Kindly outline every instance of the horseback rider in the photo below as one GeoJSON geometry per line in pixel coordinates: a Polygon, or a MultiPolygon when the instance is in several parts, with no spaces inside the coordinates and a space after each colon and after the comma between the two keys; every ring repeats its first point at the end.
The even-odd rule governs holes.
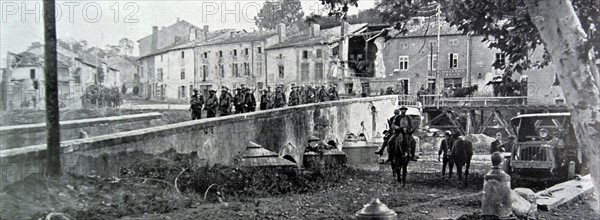
{"type": "Polygon", "coordinates": [[[415,149],[416,147],[415,141],[413,137],[412,138],[412,134],[415,130],[413,126],[411,118],[407,115],[406,116],[406,111],[408,110],[405,106],[401,106],[400,110],[401,112],[394,120],[393,125],[397,126],[396,131],[402,133],[400,134],[405,135],[407,136],[405,137],[409,139],[410,147],[410,153],[411,159],[412,161],[416,161],[415,149]]]}
{"type": "Polygon", "coordinates": [[[400,110],[396,109],[394,111],[394,115],[388,119],[389,130],[385,131],[384,132],[385,136],[384,137],[384,141],[383,143],[375,153],[381,156],[383,153],[385,148],[389,142],[389,139],[392,137],[393,133],[392,124],[396,116],[397,116],[400,114],[400,110]]]}

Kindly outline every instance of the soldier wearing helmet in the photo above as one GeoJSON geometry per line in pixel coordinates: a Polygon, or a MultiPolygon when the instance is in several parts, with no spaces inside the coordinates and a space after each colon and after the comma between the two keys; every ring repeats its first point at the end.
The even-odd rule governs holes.
{"type": "Polygon", "coordinates": [[[203,109],[204,103],[204,99],[203,95],[198,93],[198,89],[193,89],[194,94],[191,97],[190,103],[190,107],[189,111],[191,111],[191,114],[192,120],[199,119],[201,119],[202,107],[203,109]]]}

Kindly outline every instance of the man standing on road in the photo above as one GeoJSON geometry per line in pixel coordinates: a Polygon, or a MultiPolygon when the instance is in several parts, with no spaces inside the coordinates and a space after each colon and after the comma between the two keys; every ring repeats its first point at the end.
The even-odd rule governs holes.
{"type": "Polygon", "coordinates": [[[282,88],[283,87],[280,86],[276,87],[276,91],[274,95],[274,108],[280,108],[285,106],[286,102],[285,94],[282,92],[282,88]]]}
{"type": "Polygon", "coordinates": [[[221,97],[220,95],[219,102],[219,108],[220,116],[226,116],[231,114],[231,110],[232,100],[231,94],[228,92],[228,88],[224,86],[222,86],[221,97]]]}
{"type": "Polygon", "coordinates": [[[244,100],[244,95],[240,88],[236,88],[236,92],[235,96],[233,100],[233,104],[235,109],[235,114],[239,114],[244,112],[243,104],[244,100]]]}
{"type": "Polygon", "coordinates": [[[219,102],[219,101],[216,96],[216,91],[213,89],[212,88],[209,92],[209,96],[207,100],[206,101],[205,109],[207,112],[207,118],[211,118],[216,116],[216,112],[219,102]]]}
{"type": "Polygon", "coordinates": [[[265,110],[269,109],[269,108],[271,104],[271,98],[268,89],[263,89],[263,94],[261,95],[260,106],[260,110],[265,110]]]}
{"type": "Polygon", "coordinates": [[[204,98],[201,93],[200,95],[198,92],[198,89],[193,89],[194,94],[191,96],[190,105],[190,110],[192,113],[192,120],[199,119],[201,119],[202,107],[203,109],[204,102],[204,98]]]}
{"type": "MultiPolygon", "coordinates": [[[[442,163],[443,161],[442,170],[442,177],[444,178],[447,165],[449,169],[452,167],[448,164],[452,162],[452,149],[451,149],[454,143],[454,140],[450,131],[446,131],[445,133],[445,137],[442,141],[440,145],[440,148],[438,152],[438,163],[440,160],[440,156],[443,156],[442,163]]],[[[448,171],[451,172],[450,170],[448,171]]]]}
{"type": "Polygon", "coordinates": [[[289,101],[288,105],[291,106],[295,106],[300,104],[300,97],[299,93],[297,89],[298,87],[294,85],[292,87],[292,91],[290,93],[289,97],[289,101]]]}
{"type": "Polygon", "coordinates": [[[245,106],[244,112],[254,112],[256,109],[256,100],[254,95],[249,88],[245,88],[244,94],[245,93],[244,98],[245,96],[244,103],[244,108],[245,106]]]}
{"type": "Polygon", "coordinates": [[[496,139],[491,143],[490,150],[490,154],[494,154],[493,153],[498,151],[499,152],[504,152],[504,149],[500,147],[502,145],[501,141],[502,135],[501,133],[497,133],[496,135],[496,139]]]}

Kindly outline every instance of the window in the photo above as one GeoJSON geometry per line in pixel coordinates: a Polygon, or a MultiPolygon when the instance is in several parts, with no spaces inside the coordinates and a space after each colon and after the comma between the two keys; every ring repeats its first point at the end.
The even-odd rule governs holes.
{"type": "Polygon", "coordinates": [[[208,67],[208,65],[203,65],[202,67],[203,77],[202,81],[206,81],[208,77],[209,72],[208,67]]]}
{"type": "Polygon", "coordinates": [[[161,80],[162,82],[163,78],[163,70],[162,68],[158,68],[157,70],[158,74],[157,72],[158,78],[158,80],[161,80]]]}
{"type": "Polygon", "coordinates": [[[180,98],[184,98],[186,97],[185,92],[186,91],[185,86],[180,86],[178,93],[178,97],[180,98]]]}
{"type": "Polygon", "coordinates": [[[496,53],[495,56],[495,62],[499,64],[500,66],[504,66],[505,64],[505,54],[503,53],[496,53]]]}
{"type": "Polygon", "coordinates": [[[181,68],[181,74],[180,78],[183,79],[185,79],[185,68],[181,68]]]}
{"type": "Polygon", "coordinates": [[[302,58],[304,59],[308,59],[308,51],[304,50],[302,53],[302,58]]]}
{"type": "Polygon", "coordinates": [[[262,76],[263,72],[263,63],[261,62],[256,62],[256,72],[258,76],[262,76]]]}
{"type": "Polygon", "coordinates": [[[244,76],[250,76],[250,66],[248,62],[244,62],[244,76]]]}
{"type": "Polygon", "coordinates": [[[409,66],[409,57],[407,56],[400,56],[399,59],[399,69],[402,71],[404,71],[408,70],[409,66]]]}
{"type": "Polygon", "coordinates": [[[323,71],[324,73],[323,67],[323,63],[315,63],[315,80],[322,80],[323,78],[323,71]]]}
{"type": "Polygon", "coordinates": [[[223,64],[218,64],[218,70],[219,74],[223,79],[225,76],[224,68],[223,64]]]}
{"type": "Polygon", "coordinates": [[[30,69],[30,79],[36,79],[36,73],[35,69],[30,69]]]}
{"type": "Polygon", "coordinates": [[[181,58],[185,58],[185,51],[182,51],[181,54],[181,58]]]}
{"type": "Polygon", "coordinates": [[[262,54],[262,49],[263,48],[259,47],[257,49],[257,54],[262,54]]]}
{"type": "Polygon", "coordinates": [[[431,55],[431,53],[428,57],[428,70],[437,70],[438,68],[438,55],[436,54],[431,55]]]}
{"type": "Polygon", "coordinates": [[[450,53],[449,56],[449,67],[450,69],[455,68],[459,67],[458,66],[458,54],[456,53],[450,53]]]}
{"type": "Polygon", "coordinates": [[[462,86],[462,78],[444,78],[443,85],[444,83],[444,88],[448,87],[449,86],[453,88],[461,88],[462,86]]]}
{"type": "Polygon", "coordinates": [[[301,76],[300,80],[302,81],[306,81],[309,80],[309,63],[302,63],[301,66],[301,76]]]}
{"type": "Polygon", "coordinates": [[[240,76],[238,70],[238,65],[237,63],[233,63],[232,66],[232,76],[234,77],[238,77],[240,76]]]}
{"type": "Polygon", "coordinates": [[[249,51],[248,48],[245,48],[244,50],[244,54],[247,55],[249,55],[249,51]]]}
{"type": "Polygon", "coordinates": [[[208,52],[204,52],[203,56],[206,60],[208,57],[208,52]]]}
{"type": "Polygon", "coordinates": [[[189,90],[190,98],[193,93],[193,87],[194,89],[193,85],[191,85],[189,86],[189,90]]]}
{"type": "Polygon", "coordinates": [[[401,48],[404,49],[408,49],[409,47],[409,43],[408,42],[405,42],[401,43],[401,48]]]}
{"type": "Polygon", "coordinates": [[[277,58],[280,59],[284,58],[283,57],[282,53],[281,55],[280,53],[277,58]]]}
{"type": "Polygon", "coordinates": [[[317,49],[316,52],[316,58],[322,58],[322,49],[317,49]]]}
{"type": "Polygon", "coordinates": [[[223,57],[223,55],[222,51],[218,51],[218,57],[223,57]]]}
{"type": "Polygon", "coordinates": [[[233,53],[233,56],[237,56],[237,49],[234,49],[232,53],[233,53]]]}
{"type": "Polygon", "coordinates": [[[449,41],[449,45],[458,45],[458,40],[456,39],[450,39],[449,41]]]}
{"type": "Polygon", "coordinates": [[[283,65],[279,65],[278,68],[279,78],[284,78],[284,67],[283,65]]]}
{"type": "Polygon", "coordinates": [[[160,57],[160,61],[163,62],[163,55],[161,53],[160,57]]]}
{"type": "Polygon", "coordinates": [[[434,46],[432,47],[437,47],[438,43],[437,45],[437,41],[429,41],[429,45],[434,46]]]}

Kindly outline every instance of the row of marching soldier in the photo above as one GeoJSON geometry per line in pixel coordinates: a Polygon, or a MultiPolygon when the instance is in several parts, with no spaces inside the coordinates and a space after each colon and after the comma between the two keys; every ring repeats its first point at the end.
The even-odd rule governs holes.
{"type": "MultiPolygon", "coordinates": [[[[194,93],[191,97],[189,111],[191,111],[192,120],[200,119],[203,111],[206,111],[206,117],[210,118],[218,116],[216,115],[225,116],[232,114],[237,114],[255,111],[257,102],[254,95],[254,90],[246,87],[243,83],[240,88],[235,88],[235,94],[232,95],[227,87],[223,86],[219,97],[217,97],[216,90],[212,89],[209,92],[209,97],[205,99],[203,95],[199,93],[197,89],[193,89],[194,93]]],[[[306,86],[304,85],[299,86],[295,85],[290,86],[292,90],[287,97],[284,91],[284,85],[279,85],[275,86],[275,92],[272,92],[270,86],[263,90],[260,98],[260,102],[259,106],[260,110],[264,110],[304,104],[322,102],[335,100],[339,100],[339,96],[335,85],[315,85],[311,84],[306,86]]]]}

